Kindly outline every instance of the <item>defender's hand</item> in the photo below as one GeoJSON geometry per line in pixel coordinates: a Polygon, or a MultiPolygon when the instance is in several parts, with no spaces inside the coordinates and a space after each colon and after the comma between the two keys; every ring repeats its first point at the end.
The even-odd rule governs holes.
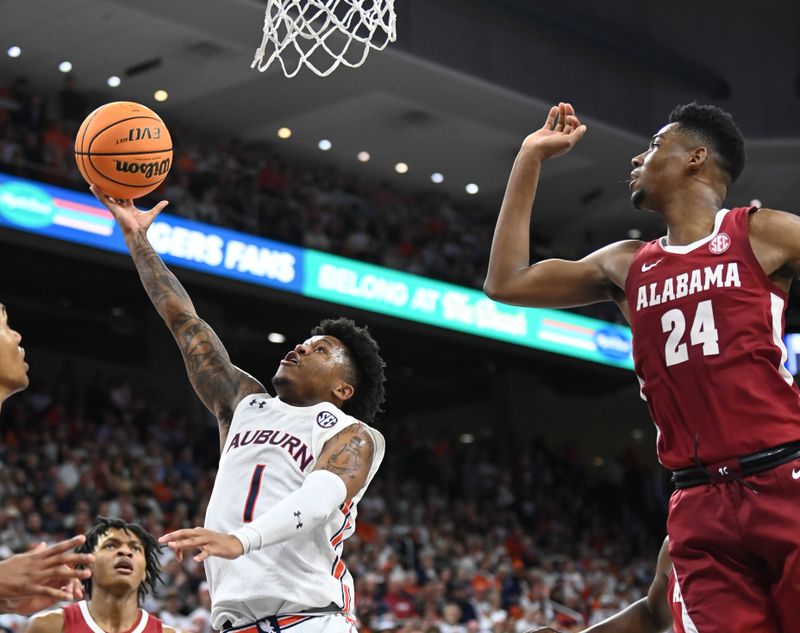
{"type": "Polygon", "coordinates": [[[0,601],[0,613],[13,613],[23,615],[30,615],[49,608],[62,601],[74,602],[83,599],[84,593],[82,582],[75,577],[65,583],[64,579],[53,579],[45,582],[41,585],[63,594],[59,599],[50,595],[38,595],[11,599],[0,601]]]}
{"type": "Polygon", "coordinates": [[[551,108],[543,127],[527,137],[524,141],[522,147],[523,151],[533,152],[541,161],[567,153],[583,136],[587,129],[575,114],[572,104],[562,102],[551,108]]]}
{"type": "Polygon", "coordinates": [[[79,554],[72,551],[86,540],[82,535],[61,542],[51,546],[41,543],[29,552],[13,556],[0,563],[0,595],[3,599],[0,608],[4,611],[26,615],[47,608],[60,601],[70,601],[84,596],[80,581],[91,576],[90,569],[76,569],[75,565],[89,566],[94,560],[94,554],[79,554]]]}
{"type": "Polygon", "coordinates": [[[183,551],[187,549],[199,549],[200,553],[193,557],[194,561],[201,562],[212,556],[216,556],[230,560],[236,559],[243,554],[244,550],[241,542],[235,536],[197,527],[190,529],[182,529],[167,534],[159,538],[160,543],[165,544],[176,552],[176,558],[180,563],[183,559],[183,551]]]}
{"type": "Polygon", "coordinates": [[[136,208],[131,199],[117,199],[110,196],[101,190],[95,185],[91,185],[90,189],[93,194],[112,214],[121,228],[123,235],[127,236],[132,233],[142,231],[146,232],[158,214],[168,205],[168,201],[161,201],[151,210],[144,212],[136,208]]]}

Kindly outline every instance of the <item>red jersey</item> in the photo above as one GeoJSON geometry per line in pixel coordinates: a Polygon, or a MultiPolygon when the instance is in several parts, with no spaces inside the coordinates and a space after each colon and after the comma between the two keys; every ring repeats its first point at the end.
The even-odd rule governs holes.
{"type": "MultiPolygon", "coordinates": [[[[103,629],[95,622],[90,613],[85,600],[63,607],[64,621],[64,633],[104,633],[103,629]]],[[[162,622],[156,617],[140,608],[138,622],[126,633],[162,633],[162,622]]]]}
{"type": "Polygon", "coordinates": [[[783,364],[788,356],[783,340],[786,293],[770,281],[757,260],[750,245],[748,217],[758,209],[739,208],[719,211],[711,235],[686,246],[668,246],[664,238],[644,244],[633,257],[625,288],[633,337],[634,366],[647,404],[658,431],[658,456],[664,466],[675,471],[695,465],[695,455],[701,463],[712,464],[800,439],[800,392],[783,364]]]}

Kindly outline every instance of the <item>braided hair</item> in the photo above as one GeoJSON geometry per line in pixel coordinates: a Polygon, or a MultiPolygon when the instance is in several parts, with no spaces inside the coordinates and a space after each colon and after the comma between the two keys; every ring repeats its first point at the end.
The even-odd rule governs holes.
{"type": "MultiPolygon", "coordinates": [[[[79,553],[93,553],[100,539],[111,529],[118,529],[136,536],[141,542],[144,549],[146,565],[145,579],[138,589],[138,600],[141,605],[147,593],[155,590],[158,583],[162,583],[159,556],[162,547],[155,538],[140,525],[133,523],[127,523],[123,520],[98,516],[98,521],[86,534],[86,541],[74,550],[79,553]]],[[[91,598],[92,586],[92,578],[87,578],[83,583],[87,595],[91,598]]]]}

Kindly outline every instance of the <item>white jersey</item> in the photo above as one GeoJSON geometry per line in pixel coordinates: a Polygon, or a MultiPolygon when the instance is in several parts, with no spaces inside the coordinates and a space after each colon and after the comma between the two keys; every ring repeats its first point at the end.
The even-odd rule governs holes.
{"type": "MultiPolygon", "coordinates": [[[[367,427],[371,431],[375,447],[373,461],[366,483],[357,495],[343,504],[316,528],[293,539],[257,550],[233,560],[211,557],[204,562],[212,603],[211,619],[214,629],[221,630],[224,626],[243,626],[266,616],[328,608],[332,603],[345,612],[353,611],[353,581],[341,558],[342,544],[355,530],[357,504],[376,472],[384,456],[385,440],[377,430],[367,427]]],[[[313,468],[325,443],[345,428],[359,421],[327,402],[307,407],[296,407],[265,394],[256,394],[243,399],[236,408],[220,460],[218,471],[206,514],[205,528],[230,533],[257,518],[300,487],[313,468]]]]}

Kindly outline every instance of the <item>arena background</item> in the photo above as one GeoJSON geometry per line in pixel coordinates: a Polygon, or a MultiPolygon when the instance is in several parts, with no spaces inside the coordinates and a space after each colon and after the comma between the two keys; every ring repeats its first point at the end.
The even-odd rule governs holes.
{"type": "MultiPolygon", "coordinates": [[[[747,138],[748,164],[726,202],[733,207],[757,199],[766,207],[795,210],[800,192],[800,7],[796,3],[580,2],[414,0],[397,2],[398,41],[356,70],[341,68],[325,80],[305,72],[290,81],[273,68],[262,75],[249,67],[261,34],[263,3],[246,0],[211,2],[140,0],[134,4],[107,0],[6,0],[1,6],[0,44],[22,47],[21,57],[0,56],[2,173],[83,190],[67,150],[55,158],[43,134],[58,121],[74,126],[61,110],[65,76],[58,64],[70,60],[72,81],[87,110],[111,100],[136,100],[159,111],[174,135],[176,155],[234,157],[238,169],[286,168],[317,193],[380,193],[394,201],[374,209],[368,226],[378,226],[401,206],[403,221],[425,225],[431,209],[459,215],[462,232],[478,227],[471,240],[450,234],[427,248],[456,243],[456,253],[474,263],[444,280],[479,288],[493,224],[514,154],[525,135],[540,125],[551,102],[571,101],[590,127],[586,138],[567,156],[547,164],[543,172],[532,235],[541,253],[573,258],[637,231],[646,239],[662,234],[657,217],[631,208],[626,183],[630,158],[642,150],[674,105],[694,100],[721,105],[732,112],[747,138]],[[281,126],[293,129],[292,137],[282,141],[275,134],[281,126]],[[170,93],[163,103],[152,98],[158,88],[170,93]],[[408,174],[393,171],[398,160],[409,164],[408,174]],[[119,88],[105,84],[111,74],[122,78],[119,88]],[[371,152],[369,163],[355,160],[362,149],[371,152]],[[321,138],[333,142],[327,153],[316,146],[321,138]],[[441,185],[430,182],[432,172],[445,174],[441,185]],[[469,182],[480,186],[477,195],[464,191],[469,182]]],[[[607,490],[629,490],[617,470],[634,471],[655,507],[647,513],[651,534],[642,544],[654,557],[664,529],[659,527],[668,487],[654,457],[655,432],[630,371],[323,302],[172,266],[188,289],[201,315],[214,326],[236,363],[267,383],[279,359],[323,316],[345,314],[372,326],[388,364],[388,397],[381,427],[472,451],[502,469],[506,443],[537,438],[557,454],[575,455],[583,479],[607,490]],[[267,342],[269,331],[286,335],[284,345],[267,342]]],[[[66,385],[82,393],[99,382],[112,391],[122,384],[171,410],[186,411],[214,451],[214,426],[190,389],[172,339],[148,302],[127,256],[39,237],[0,227],[0,299],[8,306],[12,325],[22,332],[35,395],[62,393],[66,385]]],[[[302,246],[312,226],[291,224],[301,200],[283,192],[257,213],[202,196],[223,188],[217,181],[181,204],[211,204],[226,226],[280,241],[293,238],[302,246]]],[[[177,168],[162,189],[140,203],[144,207],[180,186],[177,168]]],[[[602,307],[581,312],[608,321],[619,321],[613,310],[602,307]]],[[[787,316],[787,332],[800,328],[795,295],[787,316]]],[[[21,423],[16,412],[4,415],[6,431],[21,423]]],[[[360,227],[349,207],[342,217],[360,227]]],[[[182,215],[179,204],[167,210],[182,215]]]]}

